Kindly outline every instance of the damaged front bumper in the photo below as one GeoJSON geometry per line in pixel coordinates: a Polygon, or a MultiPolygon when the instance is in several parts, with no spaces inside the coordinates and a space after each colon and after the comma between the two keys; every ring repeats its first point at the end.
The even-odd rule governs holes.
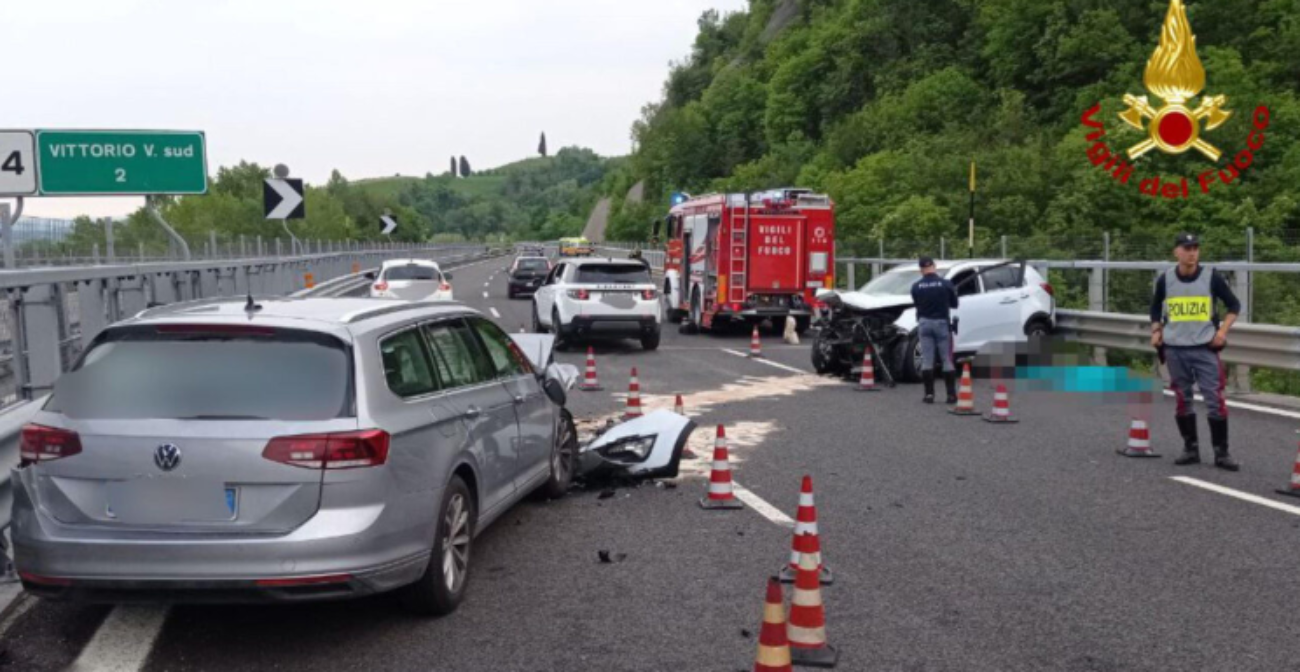
{"type": "Polygon", "coordinates": [[[635,479],[673,478],[678,475],[683,452],[691,434],[697,426],[690,419],[667,410],[658,410],[637,419],[614,425],[580,448],[578,474],[583,478],[620,477],[635,479]]]}

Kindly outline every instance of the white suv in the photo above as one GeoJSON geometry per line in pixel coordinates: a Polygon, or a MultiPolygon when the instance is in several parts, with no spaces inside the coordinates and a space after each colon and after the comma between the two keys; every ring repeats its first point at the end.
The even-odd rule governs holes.
{"type": "Polygon", "coordinates": [[[658,292],[647,265],[640,262],[623,259],[565,259],[559,261],[533,295],[532,330],[539,332],[553,331],[559,347],[585,337],[602,335],[638,338],[645,350],[655,350],[660,343],[661,308],[658,292]]]}
{"type": "Polygon", "coordinates": [[[413,301],[453,301],[453,288],[450,282],[452,278],[451,274],[442,272],[437,262],[420,259],[385,260],[378,273],[368,273],[366,277],[374,281],[370,291],[370,298],[395,298],[413,301]]]}
{"type": "MultiPolygon", "coordinates": [[[[975,353],[988,343],[1023,341],[1029,337],[1048,335],[1055,327],[1055,304],[1052,286],[1031,266],[1025,265],[1023,283],[1017,286],[1021,267],[1019,263],[995,260],[949,260],[936,262],[937,272],[957,286],[961,306],[953,312],[958,321],[958,332],[953,348],[956,353],[966,355],[975,353]]],[[[842,293],[840,297],[845,304],[862,311],[908,306],[892,324],[901,332],[910,334],[901,366],[904,379],[918,379],[921,366],[916,310],[912,306],[911,287],[922,275],[915,263],[888,270],[855,292],[842,293]]]]}

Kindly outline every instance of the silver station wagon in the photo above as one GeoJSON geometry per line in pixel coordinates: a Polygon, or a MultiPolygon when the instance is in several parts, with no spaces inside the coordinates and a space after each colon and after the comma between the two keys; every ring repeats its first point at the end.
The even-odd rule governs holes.
{"type": "Polygon", "coordinates": [[[555,498],[567,491],[578,457],[578,441],[564,398],[571,367],[549,364],[549,343],[534,336],[511,337],[476,311],[454,303],[400,303],[379,299],[250,299],[176,304],[147,311],[101,333],[22,433],[12,533],[17,564],[25,589],[45,597],[90,601],[245,601],[343,598],[400,589],[404,603],[421,614],[453,612],[465,593],[474,536],[530,492],[555,498]]]}

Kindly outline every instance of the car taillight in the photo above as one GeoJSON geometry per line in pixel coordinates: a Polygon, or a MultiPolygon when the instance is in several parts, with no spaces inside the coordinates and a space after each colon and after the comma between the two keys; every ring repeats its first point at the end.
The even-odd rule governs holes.
{"type": "Polygon", "coordinates": [[[590,295],[588,291],[584,289],[579,289],[577,290],[569,290],[567,293],[570,298],[578,300],[588,300],[590,295]]]}
{"type": "Polygon", "coordinates": [[[268,460],[301,468],[316,469],[344,469],[374,467],[385,464],[388,456],[390,435],[381,429],[355,432],[278,437],[271,440],[263,451],[263,457],[268,460]]]}
{"type": "Polygon", "coordinates": [[[452,286],[446,282],[442,282],[440,286],[440,291],[447,292],[452,291],[452,286]]]}
{"type": "Polygon", "coordinates": [[[378,282],[373,287],[375,291],[386,291],[389,287],[388,283],[384,282],[378,282]]]}
{"type": "Polygon", "coordinates": [[[1042,282],[1044,283],[1040,283],[1041,288],[1048,294],[1054,297],[1054,290],[1051,284],[1046,282],[1042,282]]]}
{"type": "Polygon", "coordinates": [[[83,452],[79,435],[72,431],[33,424],[28,424],[22,428],[20,438],[20,468],[33,464],[65,458],[83,452]]]}
{"type": "Polygon", "coordinates": [[[644,300],[655,300],[658,298],[658,294],[657,290],[653,289],[646,289],[641,292],[641,295],[644,300]]]}

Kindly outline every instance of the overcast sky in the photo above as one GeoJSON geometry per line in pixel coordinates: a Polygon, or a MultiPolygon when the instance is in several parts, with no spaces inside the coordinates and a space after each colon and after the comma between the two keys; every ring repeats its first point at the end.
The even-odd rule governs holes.
{"type": "MultiPolygon", "coordinates": [[[[698,16],[706,9],[743,10],[745,0],[3,0],[4,52],[19,56],[6,70],[2,127],[206,130],[210,172],[241,159],[272,165],[280,161],[311,182],[323,182],[335,167],[350,179],[396,174],[419,175],[446,171],[450,155],[466,155],[475,168],[487,168],[531,155],[543,130],[551,150],[579,144],[607,156],[630,151],[630,127],[645,103],[658,99],[669,61],[688,55],[698,16]]],[[[111,199],[27,199],[26,214],[39,216],[118,215],[135,209],[141,198],[111,199]]]]}

